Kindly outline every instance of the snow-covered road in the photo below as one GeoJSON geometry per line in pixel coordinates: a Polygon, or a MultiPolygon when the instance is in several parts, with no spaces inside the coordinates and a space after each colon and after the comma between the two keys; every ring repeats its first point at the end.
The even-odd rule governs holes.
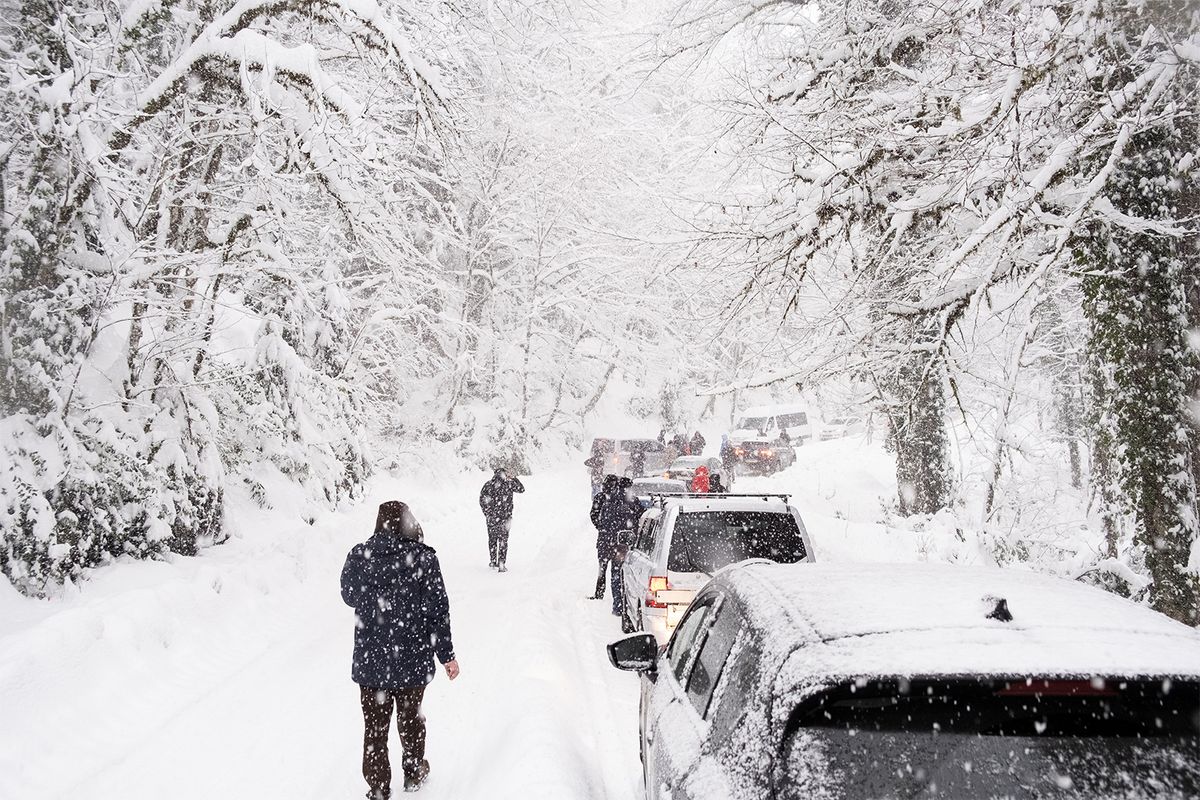
{"type": "Polygon", "coordinates": [[[583,599],[594,577],[593,538],[587,526],[588,485],[580,476],[552,473],[528,479],[528,492],[518,497],[508,574],[499,575],[486,568],[486,539],[472,481],[447,489],[378,481],[372,499],[348,513],[327,516],[314,526],[284,531],[246,530],[247,524],[270,525],[270,512],[243,521],[243,537],[198,559],[180,559],[172,564],[125,564],[100,574],[81,595],[53,604],[33,604],[6,594],[0,607],[0,797],[13,800],[169,798],[358,798],[365,790],[359,772],[361,724],[356,687],[348,680],[353,613],[339,601],[337,578],[346,550],[370,533],[376,499],[399,496],[412,504],[443,563],[451,596],[454,633],[463,674],[452,684],[441,674],[426,695],[432,777],[422,797],[462,800],[542,797],[621,800],[639,796],[636,679],[608,667],[602,646],[620,632],[607,604],[583,599]]]}
{"type": "MultiPolygon", "coordinates": [[[[319,515],[311,527],[299,520],[299,500],[266,509],[244,507],[234,515],[235,539],[196,558],[126,563],[98,571],[82,588],[51,602],[27,600],[0,580],[0,800],[138,800],[142,798],[296,800],[360,797],[366,790],[359,774],[361,722],[356,688],[349,679],[353,613],[339,599],[338,576],[347,549],[370,534],[377,502],[394,498],[409,501],[441,557],[451,597],[454,636],[463,674],[452,684],[441,674],[426,694],[432,779],[422,796],[457,800],[554,797],[564,800],[620,800],[642,796],[637,744],[637,678],[611,669],[602,648],[621,633],[607,603],[584,600],[594,581],[594,534],[586,517],[590,497],[581,467],[534,475],[517,501],[507,575],[486,569],[486,535],[476,499],[483,474],[459,476],[448,482],[376,479],[370,497],[349,511],[319,515]]],[[[931,533],[888,529],[872,521],[893,489],[889,461],[879,447],[832,442],[804,447],[795,467],[776,477],[738,480],[737,491],[790,491],[797,497],[820,560],[961,560],[970,553],[930,553],[931,533]]]]}

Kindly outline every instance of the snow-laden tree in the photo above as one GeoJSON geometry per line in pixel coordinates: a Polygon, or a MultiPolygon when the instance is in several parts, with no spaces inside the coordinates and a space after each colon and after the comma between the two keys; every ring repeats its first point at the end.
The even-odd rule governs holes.
{"type": "Polygon", "coordinates": [[[394,222],[420,195],[425,169],[414,156],[442,149],[452,121],[440,68],[417,49],[434,43],[438,10],[324,0],[104,4],[40,2],[24,3],[2,39],[8,138],[3,154],[3,254],[0,260],[0,366],[5,467],[0,485],[0,566],[19,588],[32,592],[116,556],[190,551],[223,535],[223,494],[232,475],[248,480],[259,495],[271,469],[301,483],[321,502],[335,502],[357,490],[366,467],[360,439],[363,395],[346,373],[360,311],[353,296],[363,273],[414,260],[413,229],[394,222]]]}
{"type": "MultiPolygon", "coordinates": [[[[1040,368],[1080,385],[1044,354],[1079,340],[1086,324],[1091,379],[1108,520],[1114,568],[1144,574],[1153,605],[1182,619],[1194,619],[1198,599],[1194,424],[1186,409],[1196,396],[1195,355],[1187,334],[1195,324],[1195,178],[1198,12],[1194,6],[1111,0],[1082,4],[977,0],[947,2],[752,3],[735,0],[689,0],[678,4],[660,38],[662,53],[675,59],[699,53],[736,75],[723,138],[742,186],[754,187],[730,205],[714,252],[743,268],[748,290],[787,293],[791,323],[805,334],[807,353],[782,378],[812,380],[835,373],[870,376],[890,419],[902,492],[911,444],[921,487],[913,496],[944,502],[944,405],[967,423],[969,435],[992,438],[990,474],[984,482],[989,519],[1016,439],[1013,421],[1030,402],[1020,388],[1053,383],[1031,379],[1028,370],[1040,368]],[[985,378],[986,395],[963,395],[962,386],[985,378]],[[1083,307],[1064,308],[1059,300],[1082,291],[1083,307]],[[1010,354],[1001,359],[981,358],[1000,343],[1010,354]]],[[[1052,426],[1054,439],[1076,441],[1074,408],[1068,423],[1052,426]]]]}

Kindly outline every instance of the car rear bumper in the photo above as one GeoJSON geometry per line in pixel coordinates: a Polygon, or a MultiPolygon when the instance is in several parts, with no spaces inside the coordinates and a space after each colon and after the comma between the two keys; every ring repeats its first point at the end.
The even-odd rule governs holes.
{"type": "Polygon", "coordinates": [[[665,645],[688,606],[689,603],[669,603],[666,608],[644,608],[642,612],[643,630],[654,635],[660,645],[665,645]]]}

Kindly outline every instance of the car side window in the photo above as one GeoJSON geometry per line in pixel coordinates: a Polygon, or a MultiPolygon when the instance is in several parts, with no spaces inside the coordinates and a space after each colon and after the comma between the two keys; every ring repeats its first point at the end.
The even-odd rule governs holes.
{"type": "Polygon", "coordinates": [[[761,644],[756,634],[748,627],[744,627],[734,646],[720,677],[707,715],[712,727],[712,736],[721,739],[728,736],[744,713],[752,703],[754,688],[758,678],[758,669],[762,656],[761,644]]]}
{"type": "Polygon", "coordinates": [[[632,548],[642,552],[646,552],[645,544],[648,538],[648,532],[653,524],[653,519],[644,515],[641,520],[639,526],[638,534],[632,548]]]}
{"type": "Polygon", "coordinates": [[[697,604],[693,604],[678,625],[669,642],[667,656],[672,672],[681,685],[686,688],[688,684],[688,674],[691,669],[697,647],[703,640],[713,608],[712,598],[708,598],[697,604]]]}
{"type": "Polygon", "coordinates": [[[743,624],[737,601],[731,597],[726,597],[716,609],[715,619],[709,624],[708,634],[700,644],[700,649],[686,687],[688,696],[699,714],[706,716],[713,693],[743,624]]]}
{"type": "Polygon", "coordinates": [[[657,532],[661,518],[656,516],[644,521],[636,549],[644,553],[649,554],[653,552],[657,532]]]}

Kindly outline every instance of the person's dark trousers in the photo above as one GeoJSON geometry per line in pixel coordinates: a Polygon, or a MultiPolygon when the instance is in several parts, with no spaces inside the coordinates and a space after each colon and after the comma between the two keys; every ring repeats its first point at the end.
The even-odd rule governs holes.
{"type": "Polygon", "coordinates": [[[619,612],[622,587],[621,566],[611,557],[611,552],[597,554],[599,567],[594,596],[597,599],[603,598],[605,590],[607,572],[611,572],[611,582],[613,605],[614,611],[619,612]]]}
{"type": "Polygon", "coordinates": [[[397,727],[403,751],[402,766],[406,777],[415,774],[425,758],[426,732],[425,720],[420,711],[425,687],[384,689],[361,686],[361,702],[364,720],[363,775],[369,787],[371,800],[386,800],[390,797],[392,772],[388,752],[388,732],[393,710],[395,707],[397,727]]]}
{"type": "Polygon", "coordinates": [[[497,519],[488,517],[487,522],[489,549],[489,564],[494,566],[506,563],[511,519],[497,519]]]}

